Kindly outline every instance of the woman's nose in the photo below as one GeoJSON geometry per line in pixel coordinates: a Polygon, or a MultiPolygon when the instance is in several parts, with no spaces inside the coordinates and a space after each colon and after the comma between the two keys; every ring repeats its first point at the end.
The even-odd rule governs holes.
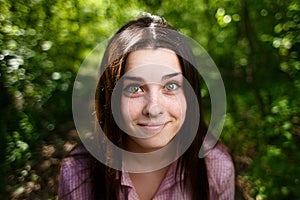
{"type": "Polygon", "coordinates": [[[164,108],[162,104],[163,97],[161,97],[160,92],[156,91],[149,91],[147,94],[145,99],[144,100],[145,102],[143,110],[143,114],[151,118],[155,118],[158,117],[164,113],[164,108]]]}

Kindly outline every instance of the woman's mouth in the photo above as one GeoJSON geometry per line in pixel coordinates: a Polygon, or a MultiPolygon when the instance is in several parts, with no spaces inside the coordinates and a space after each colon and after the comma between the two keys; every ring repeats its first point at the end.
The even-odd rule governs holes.
{"type": "Polygon", "coordinates": [[[138,123],[137,125],[141,131],[141,132],[148,134],[146,133],[150,134],[149,133],[155,134],[153,133],[158,133],[165,127],[167,123],[138,123]]]}

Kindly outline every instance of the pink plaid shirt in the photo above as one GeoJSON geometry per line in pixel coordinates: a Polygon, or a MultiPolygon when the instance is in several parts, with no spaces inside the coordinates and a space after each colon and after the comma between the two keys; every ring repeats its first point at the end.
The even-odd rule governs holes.
{"type": "MultiPolygon", "coordinates": [[[[210,190],[210,200],[230,200],[234,199],[235,179],[233,161],[232,163],[231,157],[228,153],[226,147],[219,143],[205,158],[206,165],[210,190]]],[[[59,188],[59,199],[68,200],[91,199],[91,183],[87,181],[90,176],[89,171],[85,170],[88,166],[87,158],[73,157],[72,156],[64,159],[61,166],[59,188]]],[[[176,165],[177,161],[170,166],[165,177],[152,200],[177,200],[175,199],[186,200],[191,199],[191,192],[189,189],[182,191],[180,188],[180,177],[175,178],[176,165]]],[[[121,185],[122,189],[118,192],[119,200],[140,200],[131,181],[129,174],[123,171],[121,178],[121,185]]],[[[74,150],[71,154],[81,153],[87,150],[81,147],[74,150]]]]}

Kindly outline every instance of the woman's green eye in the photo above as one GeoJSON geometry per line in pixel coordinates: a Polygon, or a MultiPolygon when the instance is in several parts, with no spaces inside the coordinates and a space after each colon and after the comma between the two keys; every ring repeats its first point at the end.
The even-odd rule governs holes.
{"type": "Polygon", "coordinates": [[[164,87],[167,91],[171,91],[175,90],[180,86],[178,84],[174,83],[169,83],[164,86],[164,87]]]}
{"type": "Polygon", "coordinates": [[[131,86],[127,86],[125,90],[126,92],[133,93],[141,92],[142,90],[140,86],[131,85],[133,86],[129,85],[131,86]]]}

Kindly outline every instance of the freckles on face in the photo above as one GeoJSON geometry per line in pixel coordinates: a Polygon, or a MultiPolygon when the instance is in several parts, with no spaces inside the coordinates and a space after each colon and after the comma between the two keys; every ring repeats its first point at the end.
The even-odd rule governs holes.
{"type": "Polygon", "coordinates": [[[138,50],[130,53],[127,59],[125,70],[123,77],[120,109],[123,123],[122,128],[129,136],[126,142],[128,150],[136,152],[149,152],[163,147],[170,142],[180,129],[185,119],[186,111],[186,100],[183,89],[183,79],[181,67],[177,55],[172,51],[165,49],[147,49],[143,50],[138,50]]]}

